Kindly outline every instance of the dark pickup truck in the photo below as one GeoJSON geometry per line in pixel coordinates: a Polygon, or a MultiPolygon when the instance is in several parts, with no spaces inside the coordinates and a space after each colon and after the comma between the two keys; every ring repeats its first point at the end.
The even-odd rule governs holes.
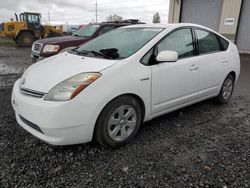
{"type": "Polygon", "coordinates": [[[37,60],[45,58],[73,48],[78,46],[84,43],[105,33],[116,28],[128,25],[142,23],[137,20],[124,20],[126,21],[114,22],[106,22],[89,24],[74,33],[73,35],[69,36],[65,36],[57,37],[42,39],[35,41],[32,46],[31,55],[33,62],[36,62],[37,60]]]}

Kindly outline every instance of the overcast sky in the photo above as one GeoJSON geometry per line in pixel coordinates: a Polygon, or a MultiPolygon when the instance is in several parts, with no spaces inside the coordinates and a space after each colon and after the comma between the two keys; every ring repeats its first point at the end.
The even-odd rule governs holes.
{"type": "MultiPolygon", "coordinates": [[[[84,24],[95,21],[95,0],[1,0],[0,7],[0,21],[7,21],[14,17],[14,12],[19,13],[26,11],[37,12],[42,13],[42,20],[47,23],[48,20],[48,11],[50,15],[50,19],[52,24],[66,24],[68,21],[68,24],[84,24]]],[[[121,16],[126,19],[134,18],[135,19],[139,19],[144,22],[151,23],[154,12],[159,12],[161,19],[161,23],[167,23],[169,4],[169,0],[103,0],[97,0],[98,17],[98,21],[105,21],[107,16],[111,14],[116,14],[121,16]]]]}

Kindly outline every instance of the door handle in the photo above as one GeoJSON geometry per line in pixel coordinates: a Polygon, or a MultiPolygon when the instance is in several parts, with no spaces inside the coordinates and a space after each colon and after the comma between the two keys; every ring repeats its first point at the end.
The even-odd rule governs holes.
{"type": "Polygon", "coordinates": [[[221,61],[223,64],[228,62],[228,60],[226,59],[222,59],[222,61],[221,61]]]}
{"type": "Polygon", "coordinates": [[[193,64],[192,66],[191,64],[190,71],[198,70],[198,66],[193,64]]]}

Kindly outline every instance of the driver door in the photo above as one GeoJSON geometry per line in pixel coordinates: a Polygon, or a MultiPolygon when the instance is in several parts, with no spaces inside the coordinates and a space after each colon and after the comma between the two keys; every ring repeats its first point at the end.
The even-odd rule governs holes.
{"type": "Polygon", "coordinates": [[[199,68],[199,64],[195,56],[194,44],[192,34],[191,28],[182,28],[174,31],[169,34],[162,40],[156,45],[156,51],[159,53],[164,50],[175,51],[178,53],[178,60],[175,62],[165,62],[156,64],[151,67],[152,73],[152,114],[155,115],[173,109],[177,108],[194,100],[198,89],[199,68]]]}

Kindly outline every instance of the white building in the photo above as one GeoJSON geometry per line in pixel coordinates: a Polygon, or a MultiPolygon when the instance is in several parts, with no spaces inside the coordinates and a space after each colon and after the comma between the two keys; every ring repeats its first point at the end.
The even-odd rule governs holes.
{"type": "Polygon", "coordinates": [[[236,43],[238,47],[241,52],[250,52],[250,0],[170,0],[169,13],[169,23],[188,22],[200,24],[208,27],[217,31],[236,43]]]}

